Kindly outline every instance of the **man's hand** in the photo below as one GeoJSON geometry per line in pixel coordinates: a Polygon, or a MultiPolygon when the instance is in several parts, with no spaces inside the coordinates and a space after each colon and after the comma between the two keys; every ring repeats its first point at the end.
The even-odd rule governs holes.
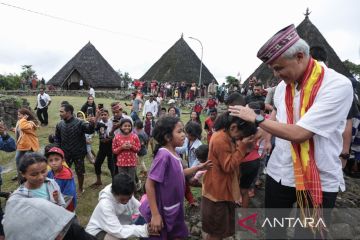
{"type": "Polygon", "coordinates": [[[230,111],[230,115],[238,117],[246,121],[254,123],[257,115],[254,111],[254,110],[248,107],[240,106],[241,105],[238,105],[234,106],[230,106],[228,110],[230,111]]]}
{"type": "Polygon", "coordinates": [[[96,117],[90,117],[88,120],[90,124],[95,125],[96,121],[96,117]]]}

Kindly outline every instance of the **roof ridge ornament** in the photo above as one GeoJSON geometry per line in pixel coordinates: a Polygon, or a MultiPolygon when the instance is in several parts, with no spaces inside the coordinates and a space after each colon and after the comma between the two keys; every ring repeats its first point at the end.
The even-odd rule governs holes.
{"type": "Polygon", "coordinates": [[[311,14],[311,10],[310,12],[308,7],[306,10],[306,13],[304,13],[306,19],[308,19],[310,14],[311,14]]]}

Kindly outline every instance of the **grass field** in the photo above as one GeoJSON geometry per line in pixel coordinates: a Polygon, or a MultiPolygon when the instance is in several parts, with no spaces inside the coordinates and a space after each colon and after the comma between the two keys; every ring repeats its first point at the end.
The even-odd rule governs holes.
{"type": "MultiPolygon", "coordinates": [[[[87,223],[98,201],[98,194],[101,189],[101,187],[97,189],[90,188],[90,185],[95,182],[96,178],[94,170],[94,166],[87,161],[85,161],[86,173],[84,186],[85,192],[78,201],[76,212],[80,222],[84,227],[87,223]]],[[[65,100],[71,103],[76,111],[80,110],[81,106],[86,102],[86,98],[82,97],[59,97],[52,97],[52,102],[48,109],[49,117],[49,125],[46,127],[41,127],[37,132],[41,146],[43,147],[48,144],[48,135],[55,132],[55,126],[60,120],[59,113],[60,103],[65,100]]],[[[5,171],[2,175],[3,179],[2,191],[14,191],[18,186],[16,182],[11,181],[11,178],[15,176],[16,173],[15,168],[15,153],[8,153],[0,152],[0,165],[4,167],[5,171]]],[[[111,181],[111,177],[107,168],[107,164],[105,161],[102,167],[102,173],[103,187],[112,182],[111,181]]],[[[105,108],[110,108],[110,103],[114,101],[112,99],[98,98],[96,100],[96,104],[103,103],[105,108]]],[[[36,96],[25,97],[29,102],[31,107],[34,108],[36,100],[36,96]]],[[[92,148],[96,153],[98,150],[98,139],[95,135],[93,142],[92,148]]],[[[149,152],[146,159],[147,168],[150,166],[152,157],[149,152]]],[[[187,122],[189,118],[189,114],[183,114],[181,118],[183,122],[187,122]]],[[[200,189],[193,189],[194,196],[199,196],[200,189]]],[[[125,106],[125,110],[130,114],[130,108],[125,106]]],[[[202,123],[204,120],[205,116],[202,116],[202,123]]]]}

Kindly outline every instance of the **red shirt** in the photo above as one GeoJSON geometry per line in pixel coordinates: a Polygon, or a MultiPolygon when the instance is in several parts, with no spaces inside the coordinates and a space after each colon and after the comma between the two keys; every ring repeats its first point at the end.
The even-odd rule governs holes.
{"type": "Polygon", "coordinates": [[[193,111],[199,114],[200,114],[203,109],[202,105],[198,104],[196,104],[193,109],[193,111]]]}
{"type": "Polygon", "coordinates": [[[120,167],[135,167],[137,164],[137,154],[139,151],[141,147],[140,141],[137,135],[133,133],[131,133],[127,135],[117,134],[114,139],[112,145],[112,150],[115,155],[117,155],[117,160],[116,165],[120,167]],[[126,143],[127,142],[131,143],[131,148],[129,149],[121,149],[122,145],[126,143]]]}
{"type": "Polygon", "coordinates": [[[257,143],[254,148],[250,153],[246,155],[242,161],[243,162],[247,162],[256,160],[260,158],[261,157],[258,151],[259,151],[259,146],[257,143]]]}
{"type": "Polygon", "coordinates": [[[207,101],[206,108],[208,107],[210,109],[215,108],[217,106],[217,102],[213,99],[210,99],[207,101]]]}
{"type": "Polygon", "coordinates": [[[213,122],[209,116],[205,121],[205,124],[204,129],[207,130],[208,135],[207,136],[208,145],[210,142],[210,140],[213,133],[213,129],[214,121],[213,122]]]}

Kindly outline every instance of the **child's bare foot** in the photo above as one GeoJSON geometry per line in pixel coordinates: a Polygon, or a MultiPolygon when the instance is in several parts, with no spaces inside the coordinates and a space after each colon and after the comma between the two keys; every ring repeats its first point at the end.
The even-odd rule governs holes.
{"type": "Polygon", "coordinates": [[[78,189],[77,193],[77,197],[78,199],[81,198],[81,197],[85,190],[83,189],[78,189]]]}
{"type": "Polygon", "coordinates": [[[97,188],[101,186],[102,186],[102,182],[98,182],[98,181],[94,183],[89,187],[93,188],[97,188]]]}

